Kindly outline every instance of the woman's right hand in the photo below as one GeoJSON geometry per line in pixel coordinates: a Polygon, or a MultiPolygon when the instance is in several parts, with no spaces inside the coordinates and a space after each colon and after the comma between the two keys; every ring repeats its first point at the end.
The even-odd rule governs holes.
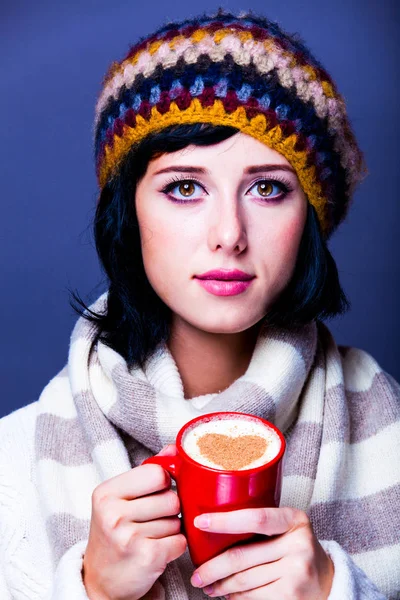
{"type": "MultiPolygon", "coordinates": [[[[160,465],[146,464],[133,468],[129,471],[105,481],[96,487],[92,495],[92,511],[89,538],[83,561],[82,574],[87,594],[91,600],[137,600],[145,595],[164,571],[168,563],[177,558],[185,552],[187,544],[185,536],[180,531],[180,520],[177,516],[180,512],[180,504],[177,494],[170,489],[171,481],[169,474],[160,465]]],[[[158,455],[170,455],[176,453],[176,446],[167,446],[158,455]]]]}

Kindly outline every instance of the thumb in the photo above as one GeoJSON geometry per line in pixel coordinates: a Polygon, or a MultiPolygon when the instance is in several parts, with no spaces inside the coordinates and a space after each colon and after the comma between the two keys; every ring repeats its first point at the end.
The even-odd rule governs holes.
{"type": "Polygon", "coordinates": [[[158,456],[173,456],[177,454],[177,448],[175,444],[170,444],[161,449],[163,450],[161,450],[157,455],[158,456]]]}

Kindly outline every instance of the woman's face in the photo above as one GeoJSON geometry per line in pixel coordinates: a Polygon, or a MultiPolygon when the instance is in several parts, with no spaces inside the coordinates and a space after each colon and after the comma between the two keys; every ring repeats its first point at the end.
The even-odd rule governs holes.
{"type": "Polygon", "coordinates": [[[288,283],[293,273],[307,212],[307,200],[294,171],[284,156],[248,135],[240,133],[215,145],[202,147],[192,145],[180,151],[164,154],[150,162],[145,174],[138,184],[135,197],[145,272],[155,292],[173,312],[175,320],[181,320],[201,330],[216,333],[233,333],[243,331],[260,321],[288,283]],[[202,285],[197,277],[214,269],[225,270],[240,270],[255,277],[247,284],[213,282],[202,285]]]}

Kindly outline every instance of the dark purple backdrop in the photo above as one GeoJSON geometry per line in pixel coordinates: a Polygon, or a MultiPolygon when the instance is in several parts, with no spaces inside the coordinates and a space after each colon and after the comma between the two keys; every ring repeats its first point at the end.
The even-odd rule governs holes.
{"type": "MultiPolygon", "coordinates": [[[[1,284],[1,381],[0,417],[37,399],[42,389],[66,362],[70,335],[77,317],[68,304],[67,287],[77,288],[86,300],[93,300],[104,290],[90,229],[97,193],[92,156],[92,126],[94,105],[104,73],[112,60],[120,59],[133,41],[168,20],[197,14],[199,10],[215,10],[218,3],[160,2],[74,0],[66,2],[0,0],[1,122],[1,284]]],[[[352,304],[352,311],[339,320],[326,322],[338,342],[365,349],[394,377],[400,381],[398,340],[400,335],[398,245],[399,203],[399,36],[400,4],[395,0],[342,0],[330,3],[318,0],[255,1],[245,4],[233,0],[219,5],[236,10],[251,8],[281,23],[286,30],[299,32],[336,81],[347,102],[350,117],[371,172],[355,196],[351,215],[331,240],[330,249],[337,262],[342,284],[352,304]]]]}

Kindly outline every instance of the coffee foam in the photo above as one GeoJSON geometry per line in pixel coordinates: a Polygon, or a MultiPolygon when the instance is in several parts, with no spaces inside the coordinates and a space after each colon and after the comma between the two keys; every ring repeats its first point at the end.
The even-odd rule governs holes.
{"type": "MultiPolygon", "coordinates": [[[[231,470],[231,469],[215,462],[203,454],[199,446],[199,441],[207,435],[209,442],[215,439],[216,443],[226,437],[229,447],[229,439],[234,440],[236,445],[243,436],[250,436],[258,438],[257,440],[248,439],[249,445],[257,446],[254,442],[265,441],[261,453],[263,454],[244,466],[237,468],[233,468],[232,470],[244,470],[254,468],[270,462],[279,452],[281,447],[281,441],[277,433],[271,428],[255,420],[243,417],[235,418],[230,418],[217,418],[207,421],[199,423],[189,428],[185,433],[182,440],[182,445],[185,452],[195,461],[207,466],[221,470],[231,470]]],[[[240,444],[237,449],[239,450],[240,444]]]]}

